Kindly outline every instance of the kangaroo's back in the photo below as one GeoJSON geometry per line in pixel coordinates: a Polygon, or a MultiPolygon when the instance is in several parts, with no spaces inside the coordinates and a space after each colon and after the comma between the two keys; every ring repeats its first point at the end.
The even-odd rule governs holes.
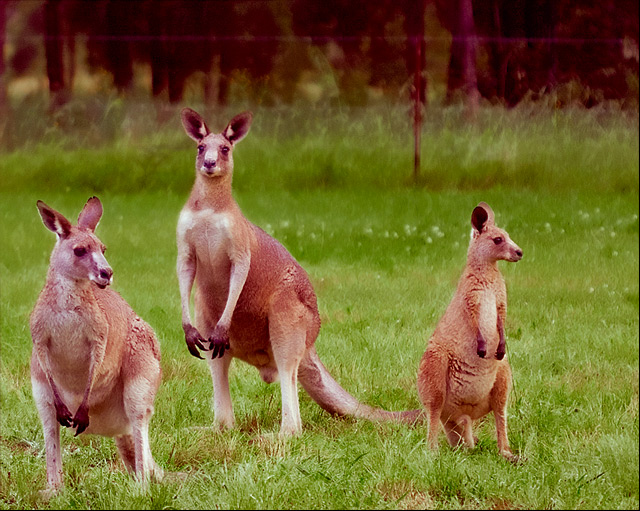
{"type": "Polygon", "coordinates": [[[319,319],[316,295],[307,273],[285,247],[276,239],[271,236],[258,226],[253,225],[253,229],[256,236],[256,257],[252,258],[252,265],[247,283],[250,287],[267,287],[272,293],[284,285],[292,287],[300,300],[319,319]]]}

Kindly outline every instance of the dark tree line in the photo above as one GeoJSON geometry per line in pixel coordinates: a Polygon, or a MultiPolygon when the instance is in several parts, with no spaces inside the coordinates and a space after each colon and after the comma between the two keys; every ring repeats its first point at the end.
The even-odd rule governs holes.
{"type": "MultiPolygon", "coordinates": [[[[134,62],[147,62],[151,69],[151,94],[174,103],[181,101],[187,80],[196,70],[204,75],[204,100],[209,104],[225,104],[229,99],[230,85],[241,74],[248,79],[255,94],[290,102],[301,74],[314,66],[309,49],[314,46],[322,51],[331,67],[342,99],[352,105],[367,102],[366,88],[373,85],[397,97],[406,89],[424,105],[427,96],[426,59],[431,39],[430,28],[435,20],[451,35],[446,101],[465,100],[473,107],[481,97],[510,105],[551,92],[561,84],[576,81],[586,90],[585,104],[605,99],[638,98],[638,0],[411,0],[380,0],[362,3],[349,0],[221,0],[199,1],[167,0],[41,0],[30,14],[29,28],[43,39],[52,105],[63,103],[69,98],[77,34],[86,36],[89,68],[108,70],[119,93],[128,94],[134,83],[134,62]],[[429,20],[428,9],[437,14],[429,20]]],[[[6,72],[21,74],[34,54],[34,42],[19,41],[9,65],[0,58],[0,105],[6,99],[6,72]]],[[[6,20],[18,2],[0,0],[0,43],[4,45],[6,20]]]]}

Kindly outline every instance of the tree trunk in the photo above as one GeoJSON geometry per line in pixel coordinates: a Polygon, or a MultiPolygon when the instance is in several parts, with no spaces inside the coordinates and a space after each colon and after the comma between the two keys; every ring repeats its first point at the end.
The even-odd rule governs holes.
{"type": "Polygon", "coordinates": [[[406,60],[409,73],[413,76],[416,89],[417,99],[423,107],[426,103],[427,84],[425,75],[426,61],[425,20],[426,0],[409,0],[407,3],[407,9],[405,19],[405,27],[408,38],[406,60]]]}
{"type": "Polygon", "coordinates": [[[405,28],[407,36],[407,50],[406,57],[407,69],[413,78],[413,84],[411,96],[413,107],[414,155],[413,181],[418,182],[421,163],[421,136],[424,108],[426,104],[427,83],[425,74],[426,62],[425,20],[426,0],[409,0],[405,5],[405,28]]]}
{"type": "Polygon", "coordinates": [[[460,12],[461,26],[461,33],[464,38],[463,66],[464,86],[468,116],[475,120],[479,103],[479,93],[477,85],[476,58],[477,41],[473,16],[472,0],[461,0],[461,8],[460,12]]]}
{"type": "Polygon", "coordinates": [[[45,13],[45,50],[47,75],[49,82],[49,90],[50,94],[49,105],[50,111],[54,111],[68,101],[68,93],[66,89],[64,69],[64,44],[62,30],[62,17],[61,15],[62,5],[60,0],[46,0],[44,5],[45,13]]]}
{"type": "Polygon", "coordinates": [[[133,65],[129,41],[126,38],[131,35],[132,31],[130,27],[133,14],[131,11],[131,2],[119,0],[108,1],[106,14],[107,22],[107,33],[109,37],[106,47],[109,66],[113,74],[114,84],[120,94],[125,93],[131,88],[133,81],[133,65]]]}
{"type": "Polygon", "coordinates": [[[452,101],[459,90],[463,93],[468,114],[471,118],[475,118],[479,102],[479,93],[477,84],[476,65],[476,49],[477,45],[475,27],[473,16],[472,0],[458,0],[457,18],[454,23],[448,75],[447,92],[447,102],[452,101]]]}
{"type": "Polygon", "coordinates": [[[6,24],[6,0],[0,0],[0,148],[6,149],[9,147],[8,132],[7,128],[9,121],[10,112],[7,94],[7,82],[6,69],[4,55],[4,51],[6,24]]]}
{"type": "Polygon", "coordinates": [[[149,23],[151,39],[150,46],[150,59],[152,79],[152,95],[154,99],[157,99],[167,87],[168,81],[166,33],[165,22],[167,14],[164,3],[161,2],[153,4],[149,12],[149,23]]]}

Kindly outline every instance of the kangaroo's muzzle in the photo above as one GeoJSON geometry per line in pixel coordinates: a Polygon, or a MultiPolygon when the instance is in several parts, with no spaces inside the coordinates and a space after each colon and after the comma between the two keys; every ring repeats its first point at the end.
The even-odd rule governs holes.
{"type": "Polygon", "coordinates": [[[98,270],[98,275],[92,278],[92,279],[100,289],[104,289],[112,283],[113,270],[109,267],[98,270]]]}

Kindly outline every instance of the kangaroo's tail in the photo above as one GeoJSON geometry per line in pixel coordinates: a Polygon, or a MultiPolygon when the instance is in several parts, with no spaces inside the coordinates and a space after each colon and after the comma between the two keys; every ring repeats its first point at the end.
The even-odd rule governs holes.
{"type": "Polygon", "coordinates": [[[333,378],[320,360],[314,346],[311,346],[307,351],[298,369],[298,380],[307,393],[325,410],[330,413],[341,416],[346,415],[380,421],[395,421],[413,424],[424,420],[423,410],[419,409],[406,411],[392,412],[369,406],[360,402],[339,385],[333,378]]]}

